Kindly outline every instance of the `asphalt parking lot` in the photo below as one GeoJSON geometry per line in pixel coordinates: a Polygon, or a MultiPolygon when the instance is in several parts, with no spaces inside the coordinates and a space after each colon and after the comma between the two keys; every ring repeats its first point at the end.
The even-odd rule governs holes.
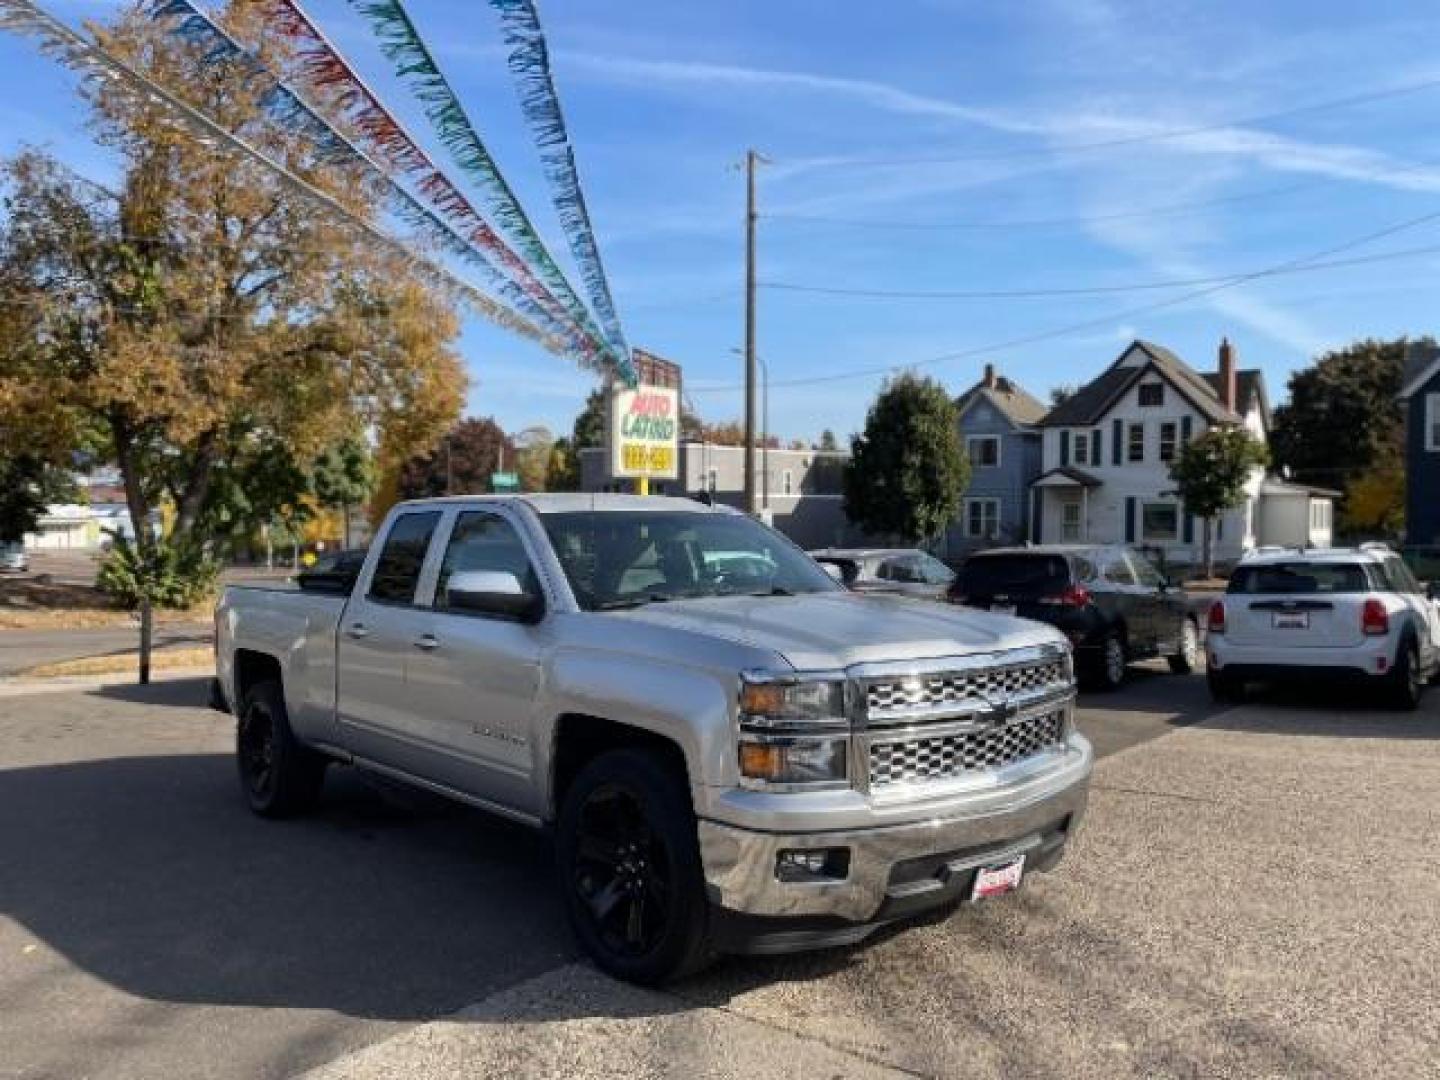
{"type": "Polygon", "coordinates": [[[1440,690],[1414,716],[1371,709],[1362,697],[1282,696],[1219,711],[1208,702],[1201,678],[1142,671],[1117,695],[1083,697],[1080,721],[1101,752],[1087,825],[1057,873],[1030,879],[1018,895],[876,938],[865,947],[790,958],[731,961],[662,994],[613,984],[578,959],[555,903],[546,841],[519,828],[337,771],[318,816],[281,825],[254,820],[242,806],[233,780],[228,720],[202,708],[203,681],[0,698],[0,1077],[446,1077],[499,1075],[760,1076],[1433,1076],[1440,1037],[1440,861],[1432,841],[1440,822],[1440,690]]]}

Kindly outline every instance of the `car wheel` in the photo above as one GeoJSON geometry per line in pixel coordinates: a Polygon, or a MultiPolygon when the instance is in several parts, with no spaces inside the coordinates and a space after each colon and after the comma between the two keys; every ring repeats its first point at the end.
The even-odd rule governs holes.
{"type": "Polygon", "coordinates": [[[1198,667],[1200,651],[1198,626],[1192,618],[1186,617],[1181,620],[1178,649],[1177,653],[1168,657],[1168,663],[1171,671],[1178,674],[1190,674],[1198,667]]]}
{"type": "Polygon", "coordinates": [[[1117,633],[1112,633],[1104,639],[1092,664],[1089,682],[1095,689],[1110,691],[1117,689],[1125,680],[1127,660],[1123,638],[1117,633]]]}
{"type": "Polygon", "coordinates": [[[262,817],[281,818],[301,813],[313,807],[321,792],[327,759],[300,744],[291,731],[281,686],[278,682],[266,681],[253,686],[245,695],[237,728],[237,762],[242,789],[252,810],[262,817]]]}
{"type": "Polygon", "coordinates": [[[710,958],[708,905],[698,847],[696,821],[683,773],[656,751],[625,748],[603,754],[585,766],[566,792],[559,820],[557,857],[568,917],[579,942],[601,968],[620,979],[650,985],[666,982],[699,970],[710,958]]]}
{"type": "Polygon", "coordinates": [[[1404,711],[1414,711],[1419,707],[1424,688],[1424,676],[1421,667],[1417,645],[1412,640],[1402,643],[1397,663],[1388,677],[1391,681],[1390,696],[1393,706],[1404,711]]]}
{"type": "Polygon", "coordinates": [[[1221,704],[1238,704],[1243,702],[1245,697],[1245,687],[1242,681],[1217,669],[1207,668],[1206,677],[1207,684],[1212,700],[1221,704]]]}

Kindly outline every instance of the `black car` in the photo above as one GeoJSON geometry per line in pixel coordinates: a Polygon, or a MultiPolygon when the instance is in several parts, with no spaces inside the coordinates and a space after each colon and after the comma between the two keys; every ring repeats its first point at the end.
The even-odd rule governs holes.
{"type": "Polygon", "coordinates": [[[949,599],[965,605],[1034,619],[1054,625],[1070,638],[1076,653],[1078,673],[1085,685],[1111,690],[1123,681],[1129,661],[1164,655],[1175,673],[1188,673],[1197,668],[1200,654],[1198,621],[1183,592],[1172,586],[1141,552],[1122,546],[1050,545],[991,550],[969,557],[951,590],[949,599]]]}
{"type": "Polygon", "coordinates": [[[349,594],[364,564],[367,548],[342,550],[322,556],[310,567],[298,573],[295,579],[298,586],[306,591],[349,594]]]}

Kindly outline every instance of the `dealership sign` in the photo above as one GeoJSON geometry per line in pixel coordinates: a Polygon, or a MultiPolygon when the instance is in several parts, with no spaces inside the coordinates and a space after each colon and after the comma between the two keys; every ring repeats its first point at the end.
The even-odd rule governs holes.
{"type": "Polygon", "coordinates": [[[679,396],[677,388],[642,384],[632,388],[617,386],[612,389],[610,401],[610,439],[612,476],[619,478],[675,479],[678,474],[679,396]]]}

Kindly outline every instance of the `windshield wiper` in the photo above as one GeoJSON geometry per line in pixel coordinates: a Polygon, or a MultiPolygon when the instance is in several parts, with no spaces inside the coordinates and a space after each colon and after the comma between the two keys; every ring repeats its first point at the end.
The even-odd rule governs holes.
{"type": "Polygon", "coordinates": [[[622,610],[636,608],[654,603],[660,603],[667,602],[676,598],[668,594],[649,594],[639,597],[617,598],[599,602],[593,605],[592,610],[605,611],[622,610]]]}

